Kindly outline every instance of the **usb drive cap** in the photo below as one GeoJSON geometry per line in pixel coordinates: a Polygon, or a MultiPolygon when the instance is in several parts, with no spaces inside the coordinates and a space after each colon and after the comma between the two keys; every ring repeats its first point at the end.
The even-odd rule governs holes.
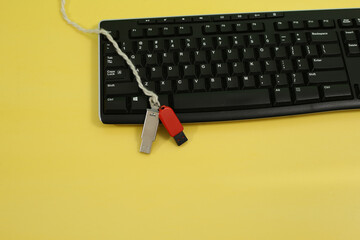
{"type": "Polygon", "coordinates": [[[141,136],[142,140],[140,148],[140,152],[146,153],[149,154],[151,150],[152,144],[156,137],[158,127],[159,123],[159,113],[157,110],[151,109],[147,109],[142,134],[141,136]]]}
{"type": "Polygon", "coordinates": [[[174,137],[175,140],[178,146],[182,145],[184,143],[188,140],[185,135],[183,131],[184,129],[181,123],[177,117],[175,113],[170,107],[166,106],[161,106],[159,112],[159,117],[161,121],[167,130],[170,135],[170,136],[174,137]]]}

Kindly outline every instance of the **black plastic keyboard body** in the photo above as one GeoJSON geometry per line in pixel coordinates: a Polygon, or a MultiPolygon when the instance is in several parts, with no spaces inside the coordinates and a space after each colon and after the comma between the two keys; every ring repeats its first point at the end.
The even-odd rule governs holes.
{"type": "MultiPolygon", "coordinates": [[[[360,79],[360,9],[299,11],[168,17],[157,18],[101,21],[100,27],[110,31],[122,50],[128,55],[135,65],[145,86],[158,93],[161,104],[172,107],[182,122],[222,121],[290,115],[335,110],[360,108],[360,95],[359,91],[360,79]]],[[[110,42],[100,35],[99,42],[99,77],[100,117],[103,123],[143,123],[148,100],[139,89],[132,73],[124,61],[116,53],[110,42]]]]}

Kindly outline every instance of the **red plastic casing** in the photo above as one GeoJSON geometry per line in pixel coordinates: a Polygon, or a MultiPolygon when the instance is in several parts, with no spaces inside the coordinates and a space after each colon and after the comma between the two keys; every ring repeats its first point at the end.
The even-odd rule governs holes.
{"type": "Polygon", "coordinates": [[[183,127],[173,110],[169,107],[164,105],[160,107],[159,112],[159,117],[162,123],[165,127],[171,136],[173,137],[182,132],[184,128],[183,127]]]}

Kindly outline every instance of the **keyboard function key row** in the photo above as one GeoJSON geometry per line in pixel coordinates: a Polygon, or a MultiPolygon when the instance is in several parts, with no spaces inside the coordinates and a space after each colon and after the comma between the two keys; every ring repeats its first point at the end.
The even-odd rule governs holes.
{"type": "Polygon", "coordinates": [[[284,15],[284,13],[280,12],[271,12],[267,13],[263,13],[241,14],[228,14],[224,15],[202,16],[186,16],[182,17],[160,18],[154,18],[142,19],[138,20],[138,24],[144,25],[155,24],[164,24],[175,23],[173,24],[182,23],[204,22],[219,21],[233,21],[251,19],[277,18],[285,16],[284,15]]]}

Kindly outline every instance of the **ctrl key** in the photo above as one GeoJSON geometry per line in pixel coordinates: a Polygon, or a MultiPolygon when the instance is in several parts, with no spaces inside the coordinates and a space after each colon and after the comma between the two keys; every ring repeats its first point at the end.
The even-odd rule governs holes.
{"type": "Polygon", "coordinates": [[[127,112],[126,101],[126,97],[106,97],[104,101],[104,112],[107,113],[125,113],[127,112]]]}

